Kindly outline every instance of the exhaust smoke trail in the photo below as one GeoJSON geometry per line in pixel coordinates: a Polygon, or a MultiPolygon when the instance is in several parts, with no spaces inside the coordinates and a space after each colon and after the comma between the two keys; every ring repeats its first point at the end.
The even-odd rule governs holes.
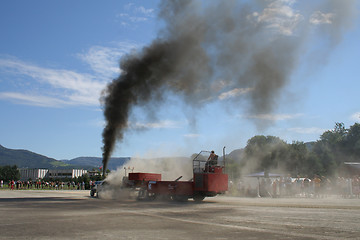
{"type": "MultiPolygon", "coordinates": [[[[214,101],[230,98],[237,102],[242,102],[246,111],[253,115],[270,113],[276,106],[276,101],[299,63],[304,46],[311,44],[311,29],[323,29],[322,38],[329,39],[331,43],[337,43],[351,22],[354,12],[356,0],[342,1],[317,1],[302,9],[301,4],[291,0],[275,0],[247,2],[231,1],[216,1],[206,2],[186,0],[161,1],[159,15],[166,25],[150,45],[137,52],[129,54],[122,58],[120,63],[121,73],[119,77],[111,82],[103,92],[101,101],[104,106],[104,114],[106,121],[106,126],[103,132],[103,164],[105,173],[108,161],[115,145],[116,140],[122,140],[128,127],[128,120],[133,107],[161,102],[167,93],[183,97],[185,104],[198,106],[214,101]]],[[[264,123],[254,121],[259,127],[264,123]]]]}

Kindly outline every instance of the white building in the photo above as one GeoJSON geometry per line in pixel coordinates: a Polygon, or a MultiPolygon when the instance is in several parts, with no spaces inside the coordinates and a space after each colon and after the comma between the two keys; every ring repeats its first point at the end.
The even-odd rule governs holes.
{"type": "Polygon", "coordinates": [[[45,177],[49,170],[47,169],[28,169],[22,168],[24,169],[19,169],[20,175],[20,180],[24,181],[25,180],[30,180],[28,179],[34,180],[41,179],[45,177]]]}
{"type": "Polygon", "coordinates": [[[82,176],[86,174],[87,174],[87,170],[81,169],[63,169],[59,170],[43,169],[31,169],[21,168],[23,169],[19,169],[20,173],[20,180],[22,181],[31,179],[32,180],[42,179],[46,177],[53,178],[53,179],[60,178],[74,178],[82,176]]]}
{"type": "Polygon", "coordinates": [[[53,178],[73,178],[80,177],[86,174],[87,174],[87,170],[81,169],[63,169],[61,170],[49,170],[49,171],[46,177],[53,178]]]}

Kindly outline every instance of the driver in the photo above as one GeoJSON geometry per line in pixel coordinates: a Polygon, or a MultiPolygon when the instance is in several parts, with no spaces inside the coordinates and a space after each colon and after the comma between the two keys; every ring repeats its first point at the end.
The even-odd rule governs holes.
{"type": "Polygon", "coordinates": [[[216,155],[213,150],[212,150],[208,158],[208,161],[212,161],[215,160],[216,156],[216,155]]]}

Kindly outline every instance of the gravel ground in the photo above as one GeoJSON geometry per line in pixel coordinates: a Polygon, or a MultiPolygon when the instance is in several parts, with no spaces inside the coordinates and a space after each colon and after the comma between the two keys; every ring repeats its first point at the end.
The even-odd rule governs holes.
{"type": "Polygon", "coordinates": [[[201,204],[190,201],[185,203],[161,201],[148,202],[144,201],[138,201],[125,195],[121,198],[115,199],[101,199],[89,197],[89,191],[51,191],[43,190],[15,191],[5,190],[0,192],[0,239],[168,239],[314,239],[360,239],[360,199],[323,198],[319,199],[299,198],[243,198],[220,196],[213,198],[206,198],[201,204]]]}

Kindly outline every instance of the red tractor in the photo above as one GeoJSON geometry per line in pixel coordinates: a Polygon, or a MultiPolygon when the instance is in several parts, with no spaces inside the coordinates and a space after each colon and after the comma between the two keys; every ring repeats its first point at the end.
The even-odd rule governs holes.
{"type": "Polygon", "coordinates": [[[201,201],[206,197],[212,197],[224,193],[228,190],[228,176],[225,172],[225,154],[222,162],[222,166],[218,165],[217,156],[210,160],[202,154],[209,154],[211,151],[201,151],[193,160],[193,178],[188,181],[180,181],[181,177],[173,181],[161,181],[161,174],[147,173],[129,173],[128,178],[123,181],[124,186],[133,188],[139,190],[138,199],[153,200],[157,198],[168,199],[179,201],[187,201],[190,197],[196,201],[201,201]]]}

